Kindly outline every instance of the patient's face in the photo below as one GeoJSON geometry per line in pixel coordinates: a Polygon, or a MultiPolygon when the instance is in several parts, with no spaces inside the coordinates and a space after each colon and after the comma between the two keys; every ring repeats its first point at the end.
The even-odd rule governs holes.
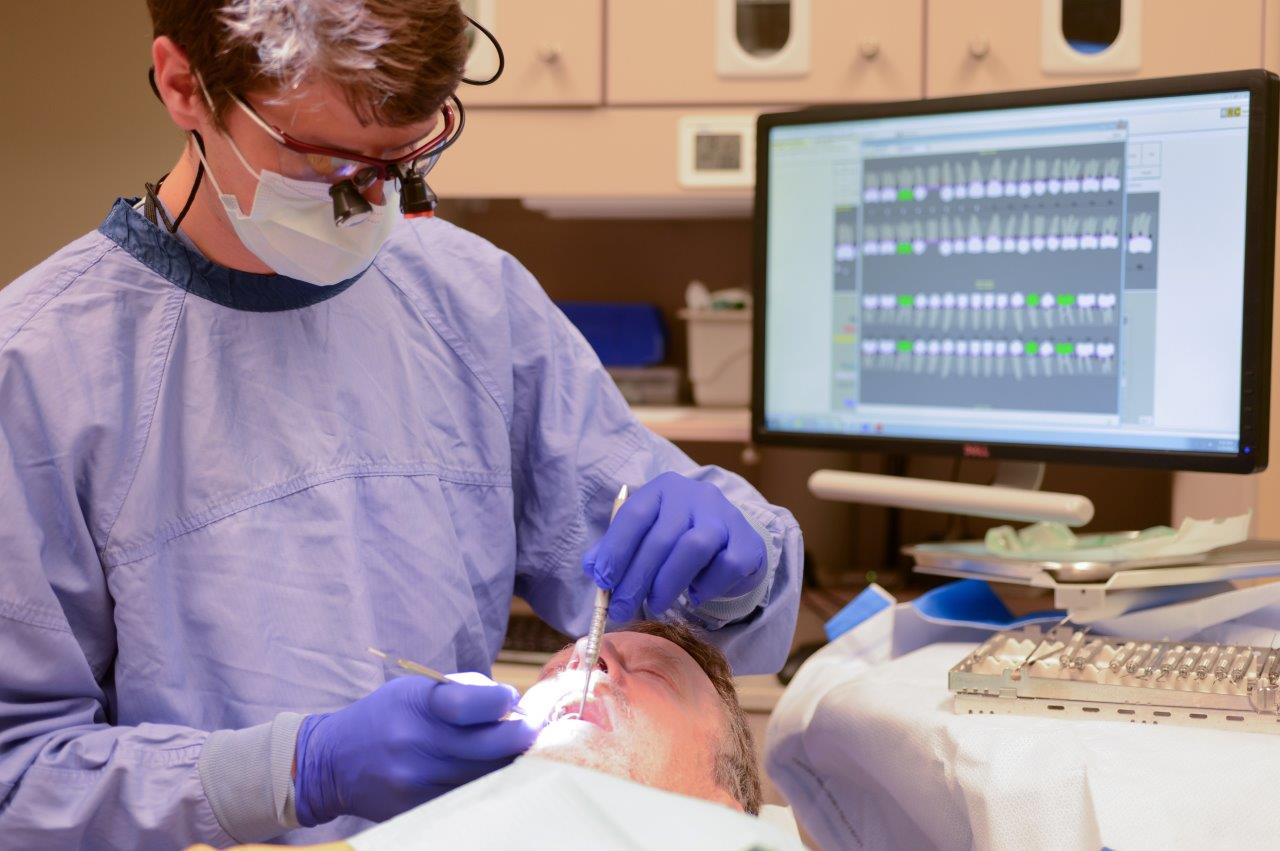
{"type": "Polygon", "coordinates": [[[581,706],[585,672],[574,646],[566,647],[548,662],[540,679],[526,694],[520,704],[527,715],[550,719],[530,753],[612,773],[650,786],[737,806],[713,783],[714,759],[725,721],[720,699],[704,672],[684,650],[663,637],[618,631],[604,636],[600,662],[593,678],[592,695],[585,707],[581,706]]]}

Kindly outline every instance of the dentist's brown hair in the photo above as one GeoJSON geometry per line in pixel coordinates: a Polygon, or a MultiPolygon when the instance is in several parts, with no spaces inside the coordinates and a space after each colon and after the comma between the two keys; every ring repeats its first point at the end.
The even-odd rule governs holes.
{"type": "Polygon", "coordinates": [[[324,81],[336,85],[362,122],[390,126],[411,125],[431,118],[460,83],[469,52],[468,23],[457,0],[147,0],[155,37],[168,36],[184,52],[193,69],[200,74],[214,102],[214,122],[220,127],[232,95],[283,94],[305,82],[324,81]]]}

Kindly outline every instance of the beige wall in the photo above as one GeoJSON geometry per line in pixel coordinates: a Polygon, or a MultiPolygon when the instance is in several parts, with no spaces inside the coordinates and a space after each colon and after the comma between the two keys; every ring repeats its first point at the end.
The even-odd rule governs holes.
{"type": "Polygon", "coordinates": [[[174,163],[182,140],[148,86],[150,27],[145,0],[69,0],[53,3],[6,1],[0,38],[0,180],[8,200],[0,212],[0,282],[1,286],[69,241],[97,226],[117,196],[141,194],[143,180],[155,180],[174,163]]]}
{"type": "MultiPolygon", "coordinates": [[[[11,2],[0,39],[0,86],[4,116],[0,181],[19,202],[6,205],[0,239],[0,285],[98,223],[116,196],[140,194],[143,180],[156,180],[175,159],[182,140],[146,84],[149,32],[145,0],[70,0],[59,5],[11,2]]],[[[564,297],[651,298],[672,312],[685,279],[699,275],[714,284],[746,282],[749,233],[744,222],[690,228],[683,223],[546,222],[504,207],[507,213],[467,213],[467,225],[501,240],[540,272],[550,292],[564,297]],[[591,262],[562,247],[602,243],[617,247],[611,257],[628,256],[625,272],[605,256],[591,262]],[[681,252],[645,250],[644,245],[673,245],[672,233],[683,233],[681,252]],[[558,247],[544,257],[545,242],[524,238],[536,233],[558,247]]],[[[1257,533],[1280,537],[1280,461],[1277,470],[1257,477],[1178,475],[1174,488],[1173,516],[1220,514],[1252,505],[1258,511],[1257,533]]],[[[1280,0],[1230,0],[1222,6],[1234,21],[1253,20],[1260,2],[1263,25],[1246,37],[1238,31],[1218,52],[1230,49],[1233,65],[1262,63],[1280,71],[1280,0]]],[[[994,56],[1021,37],[996,10],[1011,0],[963,0],[975,12],[956,26],[992,38],[994,56]]],[[[959,37],[941,20],[957,11],[937,0],[925,5],[922,29],[927,70],[936,77],[951,40],[959,37]]],[[[765,457],[759,473],[774,469],[796,473],[784,490],[803,506],[802,474],[819,460],[765,457]]],[[[441,195],[450,195],[449,161],[460,176],[467,161],[466,144],[441,166],[441,195]]],[[[1190,69],[1206,51],[1189,38],[1180,43],[1190,69]]],[[[1159,5],[1162,12],[1201,10],[1195,0],[1170,0],[1159,5]]],[[[1148,508],[1164,488],[1141,478],[1148,508]]],[[[878,534],[880,519],[855,533],[860,541],[878,534]]],[[[520,162],[522,156],[484,156],[490,172],[497,161],[520,162]]],[[[673,360],[682,360],[683,338],[677,325],[673,360]]],[[[1097,472],[1102,481],[1117,481],[1137,474],[1097,472]]],[[[480,121],[470,147],[483,147],[480,121]]],[[[844,534],[829,543],[833,552],[846,545],[844,534]]],[[[814,503],[815,516],[836,508],[814,503]]],[[[822,461],[854,463],[850,455],[822,461]]],[[[840,527],[833,516],[817,522],[840,527]]],[[[867,551],[853,561],[877,559],[867,551]]],[[[502,181],[511,195],[520,187],[502,181]]],[[[1280,454],[1280,440],[1273,440],[1273,450],[1280,454]]],[[[1280,385],[1280,366],[1273,370],[1280,385]]]]}

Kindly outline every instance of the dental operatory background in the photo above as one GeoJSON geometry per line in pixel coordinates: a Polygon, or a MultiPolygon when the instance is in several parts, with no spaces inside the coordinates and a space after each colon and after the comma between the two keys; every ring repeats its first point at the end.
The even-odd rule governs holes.
{"type": "MultiPolygon", "coordinates": [[[[521,259],[592,343],[647,426],[675,441],[698,462],[724,466],[747,477],[771,502],[792,509],[806,536],[806,590],[794,647],[823,641],[823,623],[872,581],[905,600],[942,582],[912,573],[904,545],[980,538],[1002,521],[818,499],[806,484],[815,469],[834,469],[983,484],[992,481],[996,463],[985,459],[827,448],[819,441],[756,446],[751,434],[751,376],[755,143],[756,115],[793,106],[907,100],[1262,67],[1280,70],[1280,0],[675,0],[470,0],[463,5],[497,34],[506,52],[506,75],[491,88],[466,90],[467,134],[432,174],[441,216],[479,234],[521,259]]],[[[137,193],[168,165],[182,140],[147,85],[150,29],[142,0],[72,0],[59,4],[6,4],[0,185],[5,186],[0,282],[8,281],[101,220],[111,198],[137,193]]],[[[1280,470],[1251,476],[1049,463],[1043,489],[1090,496],[1096,508],[1091,523],[1078,532],[1142,529],[1194,517],[1252,514],[1252,536],[1280,539],[1280,470]]],[[[563,644],[527,610],[518,609],[495,678],[520,684],[519,663],[563,644]]],[[[775,677],[752,677],[741,686],[760,738],[783,685],[775,677]]],[[[486,76],[492,59],[487,41],[476,40],[470,76],[486,76]]]]}

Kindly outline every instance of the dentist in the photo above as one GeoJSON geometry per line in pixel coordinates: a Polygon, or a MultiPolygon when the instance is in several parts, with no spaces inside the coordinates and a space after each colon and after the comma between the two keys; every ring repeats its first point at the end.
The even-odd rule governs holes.
{"type": "Polygon", "coordinates": [[[516,695],[485,676],[501,645],[513,594],[567,634],[584,633],[596,584],[613,589],[613,620],[662,615],[702,626],[741,672],[776,670],[788,651],[797,611],[802,542],[794,520],[729,472],[700,466],[638,423],[589,348],[520,264],[483,240],[427,215],[435,205],[425,177],[451,144],[466,144],[458,88],[468,51],[468,22],[455,0],[151,0],[155,92],[189,141],[169,174],[137,199],[119,199],[99,225],[0,291],[0,845],[7,847],[158,847],[268,839],[312,843],[348,835],[505,764],[531,744],[537,724],[504,718],[516,695]],[[388,678],[366,647],[383,647],[458,675],[453,683],[388,678]],[[634,494],[610,527],[609,502],[623,482],[634,494]]]}

